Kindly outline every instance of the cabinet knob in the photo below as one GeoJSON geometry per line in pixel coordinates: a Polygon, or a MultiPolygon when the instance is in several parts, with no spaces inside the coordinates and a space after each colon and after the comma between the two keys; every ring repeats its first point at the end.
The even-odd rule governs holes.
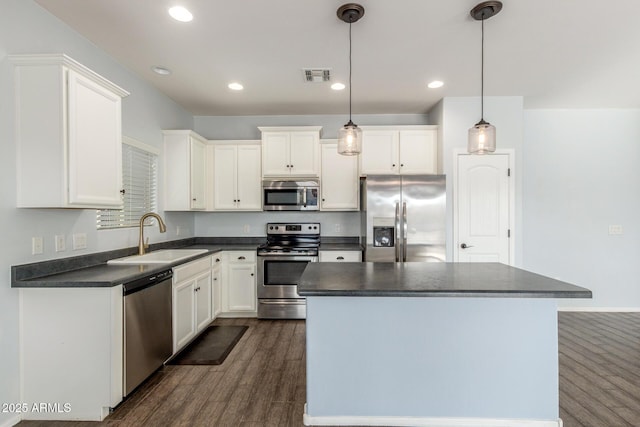
{"type": "Polygon", "coordinates": [[[335,259],[340,260],[344,260],[344,257],[343,256],[339,256],[335,259]]]}
{"type": "Polygon", "coordinates": [[[249,274],[252,276],[254,276],[254,273],[249,274]]]}
{"type": "Polygon", "coordinates": [[[395,167],[396,165],[397,164],[392,164],[392,167],[395,167]]]}
{"type": "Polygon", "coordinates": [[[400,164],[401,167],[404,167],[404,164],[400,164]]]}
{"type": "Polygon", "coordinates": [[[196,201],[198,199],[194,198],[193,197],[192,201],[196,201]]]}
{"type": "Polygon", "coordinates": [[[220,262],[220,260],[221,259],[217,258],[216,257],[215,262],[220,262]]]}
{"type": "Polygon", "coordinates": [[[244,260],[247,259],[243,256],[240,256],[239,255],[238,260],[244,260]]]}

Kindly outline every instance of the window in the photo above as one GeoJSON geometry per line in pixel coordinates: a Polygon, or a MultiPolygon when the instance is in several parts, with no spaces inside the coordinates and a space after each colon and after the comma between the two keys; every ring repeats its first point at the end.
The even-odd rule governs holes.
{"type": "Polygon", "coordinates": [[[109,229],[139,226],[139,220],[144,213],[157,210],[157,180],[158,158],[157,150],[147,145],[127,137],[123,137],[122,154],[123,184],[122,197],[124,206],[120,209],[105,209],[97,211],[97,229],[109,229]]]}

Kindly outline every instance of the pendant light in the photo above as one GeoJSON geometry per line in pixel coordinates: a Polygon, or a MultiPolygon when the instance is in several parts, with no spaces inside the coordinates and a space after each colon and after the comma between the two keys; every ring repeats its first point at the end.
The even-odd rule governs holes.
{"type": "Polygon", "coordinates": [[[496,128],[483,119],[484,95],[484,21],[497,14],[502,8],[502,3],[499,1],[485,1],[475,6],[470,12],[471,16],[476,20],[480,20],[482,29],[481,50],[481,120],[468,130],[468,152],[471,154],[482,154],[491,153],[496,150],[496,128]]]}
{"type": "Polygon", "coordinates": [[[351,48],[351,24],[358,21],[364,14],[364,9],[361,5],[353,3],[349,3],[341,6],[337,11],[337,15],[339,19],[349,24],[349,122],[342,127],[338,132],[338,153],[344,155],[356,155],[361,152],[362,142],[362,130],[355,124],[351,121],[352,100],[351,94],[352,86],[351,81],[352,71],[351,48]]]}

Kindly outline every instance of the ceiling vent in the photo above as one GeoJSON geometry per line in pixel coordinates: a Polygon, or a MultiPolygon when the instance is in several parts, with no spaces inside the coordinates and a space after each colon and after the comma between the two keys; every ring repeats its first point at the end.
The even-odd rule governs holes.
{"type": "Polygon", "coordinates": [[[313,83],[324,82],[330,81],[330,69],[303,69],[304,77],[305,81],[313,83]]]}

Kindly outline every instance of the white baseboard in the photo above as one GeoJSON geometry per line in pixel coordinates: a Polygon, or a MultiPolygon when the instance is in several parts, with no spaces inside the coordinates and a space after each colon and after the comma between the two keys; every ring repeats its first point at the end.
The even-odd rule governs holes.
{"type": "Polygon", "coordinates": [[[569,306],[567,307],[558,307],[558,311],[567,312],[640,312],[640,307],[573,307],[569,306]]]}
{"type": "Polygon", "coordinates": [[[399,417],[377,416],[311,416],[307,414],[307,406],[306,403],[303,418],[304,425],[309,426],[317,425],[330,426],[388,426],[411,427],[563,427],[562,419],[552,420],[505,419],[471,418],[422,417],[399,417]]]}
{"type": "Polygon", "coordinates": [[[0,423],[0,427],[10,427],[14,426],[20,422],[21,421],[21,417],[18,415],[15,416],[11,418],[10,418],[1,424],[0,423]]]}

